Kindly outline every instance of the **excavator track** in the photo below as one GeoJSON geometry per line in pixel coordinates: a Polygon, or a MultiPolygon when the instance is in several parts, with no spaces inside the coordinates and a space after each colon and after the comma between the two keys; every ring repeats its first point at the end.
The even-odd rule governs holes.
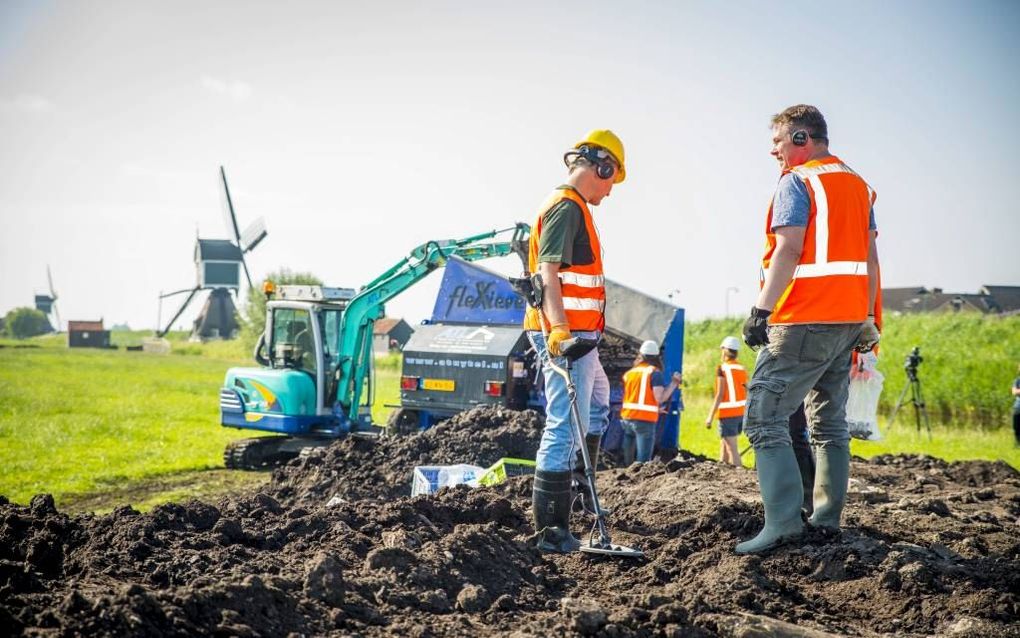
{"type": "Polygon", "coordinates": [[[284,445],[290,441],[290,437],[271,436],[236,440],[228,444],[224,452],[224,463],[227,469],[248,470],[263,470],[281,465],[298,456],[298,451],[280,449],[284,445]]]}

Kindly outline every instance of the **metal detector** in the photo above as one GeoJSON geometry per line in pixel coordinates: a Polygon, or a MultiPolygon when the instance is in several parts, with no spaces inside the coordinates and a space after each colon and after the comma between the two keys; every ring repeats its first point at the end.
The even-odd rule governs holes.
{"type": "MultiPolygon", "coordinates": [[[[594,469],[584,441],[585,436],[577,403],[576,387],[572,379],[571,373],[573,362],[583,357],[597,347],[599,340],[576,337],[565,341],[561,345],[561,355],[566,361],[565,368],[558,365],[550,352],[548,363],[551,369],[565,379],[570,406],[570,418],[584,463],[585,475],[592,498],[595,520],[587,540],[581,542],[580,552],[617,557],[639,558],[645,555],[642,550],[612,543],[605,521],[605,514],[598,499],[594,469]]],[[[512,281],[518,290],[532,306],[538,309],[543,335],[548,344],[548,329],[545,316],[541,311],[543,293],[544,289],[540,275],[536,273],[529,279],[512,281]]]]}

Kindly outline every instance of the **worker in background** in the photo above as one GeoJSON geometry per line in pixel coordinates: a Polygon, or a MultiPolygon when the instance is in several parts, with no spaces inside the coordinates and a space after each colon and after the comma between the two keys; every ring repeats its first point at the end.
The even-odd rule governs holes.
{"type": "Polygon", "coordinates": [[[869,185],[829,150],[827,124],[817,107],[797,104],[772,117],[772,151],[782,172],[768,213],[760,293],[742,330],[745,342],[753,348],[762,346],[748,388],[744,429],[755,450],[759,483],[765,511],[765,526],[757,536],[736,546],[737,553],[762,552],[802,533],[801,511],[803,490],[789,431],[789,418],[806,399],[810,434],[815,452],[814,510],[808,522],[814,527],[838,531],[848,484],[850,451],[845,409],[848,392],[851,349],[870,349],[880,338],[873,316],[878,292],[879,263],[873,209],[875,194],[869,185]]]}
{"type": "Polygon", "coordinates": [[[716,371],[715,383],[716,387],[715,398],[705,423],[706,429],[710,427],[718,410],[721,461],[735,466],[742,466],[737,440],[743,426],[746,393],[747,373],[744,367],[737,359],[740,342],[736,337],[728,336],[720,344],[721,362],[716,371]]]}
{"type": "Polygon", "coordinates": [[[541,312],[528,306],[524,321],[524,328],[543,365],[546,420],[537,455],[533,492],[533,515],[540,551],[569,552],[579,548],[579,542],[569,531],[573,464],[580,445],[586,445],[593,465],[597,463],[599,445],[609,417],[609,384],[596,348],[574,363],[572,372],[585,441],[576,441],[570,419],[570,405],[564,380],[549,367],[550,357],[559,357],[561,343],[574,337],[599,338],[604,328],[605,292],[600,240],[589,207],[599,205],[625,177],[624,148],[619,138],[609,130],[593,130],[563,156],[569,173],[565,183],[557,187],[540,206],[529,240],[529,272],[540,274],[545,285],[541,312]]]}
{"type": "Polygon", "coordinates": [[[656,427],[660,417],[660,406],[668,400],[682,381],[680,372],[674,372],[668,386],[665,385],[659,345],[651,340],[642,343],[633,367],[623,375],[624,393],[620,417],[624,437],[622,447],[625,463],[628,465],[634,462],[643,463],[650,460],[655,443],[656,427]]]}

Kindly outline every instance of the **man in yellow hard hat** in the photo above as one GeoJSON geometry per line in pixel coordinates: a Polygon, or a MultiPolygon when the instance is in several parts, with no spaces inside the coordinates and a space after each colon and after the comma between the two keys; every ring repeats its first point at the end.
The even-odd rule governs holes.
{"type": "MultiPolygon", "coordinates": [[[[524,327],[543,365],[546,406],[546,422],[537,456],[533,496],[533,511],[540,550],[554,552],[569,552],[578,549],[580,543],[569,531],[572,477],[576,455],[582,442],[575,440],[570,420],[570,407],[565,380],[549,368],[550,357],[560,357],[560,344],[572,337],[598,338],[604,329],[605,293],[600,241],[589,207],[599,204],[625,176],[623,144],[610,130],[593,130],[564,154],[568,175],[565,183],[555,189],[540,207],[537,220],[532,227],[529,246],[529,272],[540,273],[545,284],[541,310],[531,307],[526,310],[524,327]]],[[[587,448],[594,467],[609,414],[609,383],[595,349],[573,364],[572,375],[587,448]]]]}

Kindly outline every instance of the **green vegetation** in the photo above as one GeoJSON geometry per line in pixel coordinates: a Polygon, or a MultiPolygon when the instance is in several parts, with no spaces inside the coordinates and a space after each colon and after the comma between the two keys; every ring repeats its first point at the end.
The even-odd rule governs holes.
{"type": "MultiPolygon", "coordinates": [[[[217,391],[227,367],[247,363],[249,359],[236,356],[237,342],[216,342],[197,347],[209,349],[200,356],[165,356],[118,350],[66,349],[66,335],[53,335],[29,340],[40,348],[0,348],[0,464],[5,469],[0,478],[0,494],[24,503],[36,492],[50,492],[62,503],[79,494],[120,489],[134,482],[182,472],[222,467],[222,452],[226,442],[249,434],[219,427],[217,391]]],[[[136,333],[116,334],[114,342],[140,339],[136,333]]]]}
{"type": "MultiPolygon", "coordinates": [[[[923,453],[951,460],[974,459],[1003,460],[1020,469],[1020,451],[1013,446],[1013,436],[1009,426],[1012,401],[1009,391],[1020,357],[1020,316],[1002,317],[968,314],[887,316],[878,365],[886,379],[880,407],[880,428],[885,439],[879,442],[853,441],[853,453],[864,457],[889,453],[923,453]],[[902,364],[913,346],[920,346],[924,360],[918,369],[932,423],[932,442],[925,432],[917,436],[912,407],[908,403],[890,429],[887,419],[907,381],[902,364]]],[[[743,319],[692,322],[686,325],[684,366],[686,410],[683,415],[681,446],[686,449],[718,458],[718,438],[713,429],[707,431],[702,424],[711,404],[714,370],[718,362],[719,344],[726,335],[739,335],[743,319]]],[[[749,368],[753,366],[754,354],[744,348],[740,358],[749,368]]],[[[741,450],[747,445],[746,437],[741,439],[741,450]]]]}
{"type": "Polygon", "coordinates": [[[20,307],[12,310],[7,313],[2,322],[4,336],[17,339],[25,339],[46,333],[52,328],[45,314],[37,309],[26,307],[20,307]]]}
{"type": "MultiPolygon", "coordinates": [[[[167,500],[234,490],[267,480],[265,474],[223,472],[221,456],[226,442],[252,434],[220,427],[216,393],[227,367],[252,365],[250,350],[242,340],[189,343],[184,332],[168,335],[173,348],[169,356],[125,351],[123,346],[138,346],[151,332],[113,331],[111,340],[120,350],[67,349],[65,335],[48,335],[17,341],[0,341],[0,494],[25,503],[37,492],[52,492],[63,508],[104,510],[127,501],[144,508],[167,500]]],[[[919,369],[932,414],[932,440],[916,432],[909,405],[892,429],[882,417],[883,442],[853,442],[853,453],[864,456],[888,453],[924,453],[948,459],[1002,459],[1020,468],[1020,450],[1014,448],[1008,422],[1011,400],[1008,390],[1020,358],[1019,317],[1004,318],[954,315],[893,317],[886,323],[880,367],[887,376],[881,411],[887,416],[906,380],[901,364],[912,346],[920,344],[925,361],[919,369]]],[[[696,322],[687,325],[685,364],[685,408],[681,429],[681,448],[717,458],[719,437],[702,425],[711,401],[713,373],[722,336],[739,333],[740,319],[696,322]]],[[[392,405],[399,403],[400,355],[388,355],[377,360],[373,419],[384,424],[392,405]]],[[[750,365],[754,358],[745,350],[743,360],[750,365]]],[[[743,460],[749,465],[754,454],[748,451],[743,460]]]]}

